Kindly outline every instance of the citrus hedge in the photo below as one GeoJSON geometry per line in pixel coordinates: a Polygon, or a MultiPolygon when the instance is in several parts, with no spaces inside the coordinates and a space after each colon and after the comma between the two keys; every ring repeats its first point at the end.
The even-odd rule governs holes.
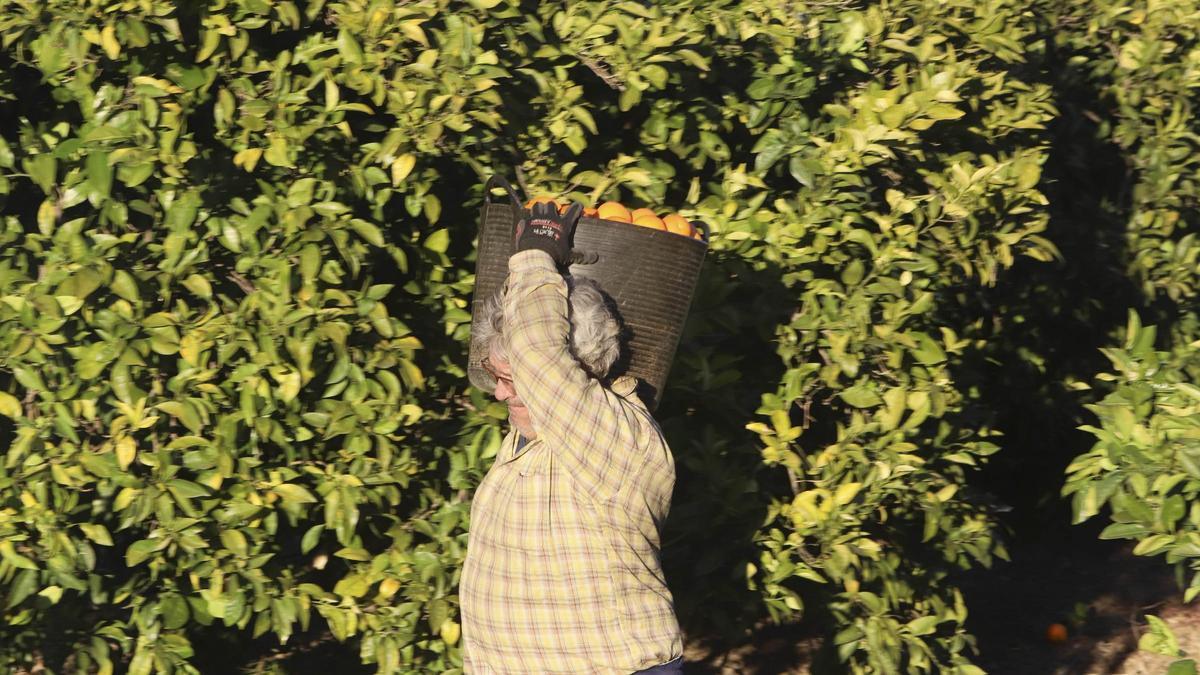
{"type": "Polygon", "coordinates": [[[284,658],[335,644],[381,672],[455,671],[461,667],[456,582],[469,531],[469,499],[500,443],[505,409],[467,385],[464,373],[479,187],[492,172],[512,177],[529,192],[675,209],[712,226],[712,247],[660,416],[678,460],[679,481],[663,553],[669,581],[689,636],[738,635],[758,621],[816,617],[836,667],[855,672],[979,672],[956,573],[1006,556],[993,507],[969,483],[1000,445],[969,371],[989,346],[960,304],[1005,279],[1019,259],[1042,265],[1060,254],[1045,234],[1051,211],[1042,177],[1059,100],[1046,66],[1043,16],[1017,0],[780,3],[769,0],[531,3],[516,0],[108,2],[0,0],[0,404],[7,449],[0,471],[0,662],[5,668],[144,673],[282,667],[284,658]]]}
{"type": "MultiPolygon", "coordinates": [[[[1136,540],[1135,555],[1160,556],[1177,569],[1184,602],[1192,602],[1200,592],[1200,407],[1200,314],[1195,303],[1200,295],[1200,248],[1196,241],[1200,202],[1195,141],[1200,131],[1200,110],[1194,93],[1200,82],[1196,59],[1200,52],[1200,3],[1189,1],[1166,4],[1153,2],[1114,3],[1097,0],[1076,8],[1063,8],[1061,22],[1074,28],[1058,37],[1061,47],[1095,88],[1108,124],[1103,131],[1126,159],[1128,206],[1123,215],[1128,274],[1141,291],[1142,306],[1131,308],[1127,325],[1104,352],[1112,367],[1095,375],[1096,395],[1104,397],[1088,405],[1096,422],[1082,427],[1092,435],[1096,444],[1070,464],[1063,493],[1070,496],[1077,523],[1094,517],[1106,509],[1113,522],[1101,532],[1103,538],[1136,540]]],[[[1151,629],[1141,642],[1143,648],[1170,656],[1183,656],[1165,624],[1151,617],[1151,629]]],[[[1172,672],[1196,672],[1194,659],[1172,665],[1172,672]]]]}

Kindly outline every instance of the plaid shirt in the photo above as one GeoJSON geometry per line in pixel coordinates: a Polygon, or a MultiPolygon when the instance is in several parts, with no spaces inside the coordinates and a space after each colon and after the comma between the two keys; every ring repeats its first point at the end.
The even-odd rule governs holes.
{"type": "Polygon", "coordinates": [[[541,251],[525,251],[512,256],[504,308],[509,359],[518,393],[530,412],[538,438],[518,448],[517,434],[511,431],[473,500],[468,550],[460,581],[465,672],[502,675],[611,673],[624,675],[672,660],[682,654],[681,634],[659,561],[660,528],[667,515],[675,478],[673,458],[654,419],[634,393],[634,378],[620,377],[609,389],[587,375],[568,352],[567,287],[548,255],[541,251]]]}

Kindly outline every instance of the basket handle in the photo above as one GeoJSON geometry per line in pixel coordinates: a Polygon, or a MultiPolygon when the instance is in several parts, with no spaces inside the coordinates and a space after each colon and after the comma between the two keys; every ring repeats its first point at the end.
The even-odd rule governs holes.
{"type": "Polygon", "coordinates": [[[509,181],[499,174],[495,174],[488,179],[485,185],[484,198],[486,204],[491,204],[492,194],[492,190],[498,187],[503,188],[508,195],[514,208],[520,208],[523,203],[516,190],[509,181]]]}
{"type": "Polygon", "coordinates": [[[593,251],[582,251],[578,249],[572,249],[569,261],[569,265],[586,265],[596,263],[599,259],[599,254],[593,251]]]}
{"type": "MultiPolygon", "coordinates": [[[[484,196],[485,204],[492,204],[492,190],[498,187],[505,190],[511,202],[511,206],[516,209],[521,209],[523,203],[516,190],[509,181],[499,174],[495,174],[489,178],[485,185],[484,196]]],[[[599,257],[598,253],[591,251],[584,251],[573,249],[570,255],[569,265],[579,264],[584,265],[597,263],[599,257]]]]}

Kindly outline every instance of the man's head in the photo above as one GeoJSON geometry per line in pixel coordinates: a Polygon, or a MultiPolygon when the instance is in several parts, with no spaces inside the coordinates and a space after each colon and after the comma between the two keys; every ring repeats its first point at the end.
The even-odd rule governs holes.
{"type": "MultiPolygon", "coordinates": [[[[568,318],[570,325],[568,349],[572,357],[593,377],[604,380],[620,355],[620,326],[603,292],[593,280],[567,276],[566,280],[568,288],[568,318]]],[[[501,295],[486,300],[480,325],[473,327],[474,338],[486,356],[482,364],[496,382],[495,397],[508,405],[510,422],[526,438],[532,440],[537,435],[526,407],[519,394],[520,384],[513,382],[508,350],[501,295]]]]}

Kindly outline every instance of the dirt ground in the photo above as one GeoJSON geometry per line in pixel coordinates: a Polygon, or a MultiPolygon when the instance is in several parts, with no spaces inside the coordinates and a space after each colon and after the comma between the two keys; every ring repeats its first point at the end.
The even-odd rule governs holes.
{"type": "MultiPolygon", "coordinates": [[[[1144,614],[1155,614],[1164,619],[1178,637],[1181,648],[1193,657],[1200,657],[1200,601],[1185,605],[1171,569],[1159,558],[1144,558],[1131,555],[1132,543],[1099,541],[1092,527],[1080,526],[1047,530],[1042,541],[1027,540],[1013,552],[1013,561],[965,575],[959,581],[972,612],[967,628],[977,637],[980,651],[976,662],[991,674],[1008,675],[1162,675],[1173,659],[1137,651],[1138,638],[1146,630],[1144,614]],[[1055,622],[1068,626],[1068,639],[1060,644],[1046,640],[1046,628],[1055,622]]],[[[689,646],[685,672],[697,675],[782,675],[822,673],[811,665],[821,639],[806,634],[802,626],[763,628],[741,644],[721,647],[696,643],[689,646]]]]}
{"type": "Polygon", "coordinates": [[[1149,558],[1132,555],[1133,542],[1105,542],[1096,538],[1103,523],[1049,533],[1056,541],[1030,542],[1013,561],[976,580],[977,585],[967,585],[969,607],[975,611],[971,628],[979,638],[980,664],[991,673],[1020,673],[1032,675],[1161,675],[1173,659],[1137,651],[1138,638],[1146,631],[1145,614],[1156,614],[1165,620],[1179,639],[1181,648],[1191,656],[1200,657],[1200,603],[1182,604],[1182,589],[1177,585],[1174,572],[1161,557],[1149,558]],[[1066,624],[1070,633],[1067,641],[1058,645],[1045,640],[1046,627],[1055,622],[1066,624]]]}

